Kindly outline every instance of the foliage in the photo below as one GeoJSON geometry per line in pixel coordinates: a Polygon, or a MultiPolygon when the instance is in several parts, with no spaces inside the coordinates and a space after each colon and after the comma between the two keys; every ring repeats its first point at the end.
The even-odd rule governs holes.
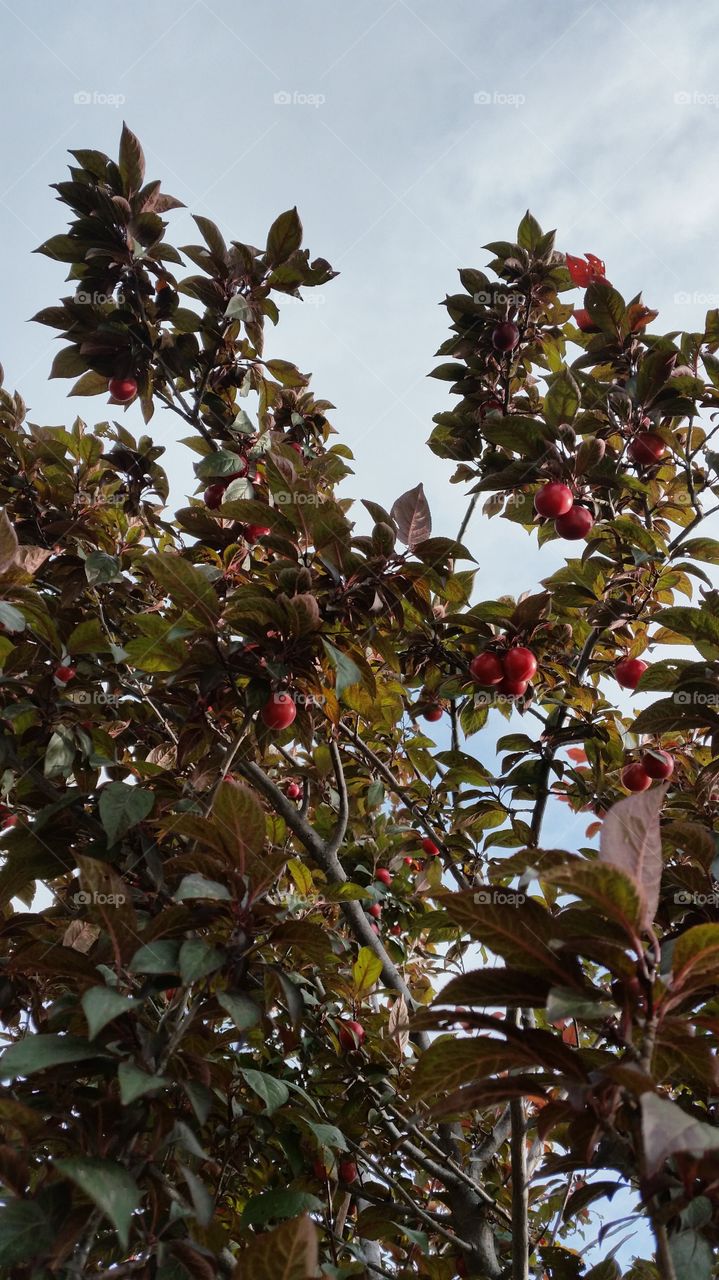
{"type": "Polygon", "coordinates": [[[160,443],[113,421],[59,428],[28,423],[22,398],[0,389],[0,521],[3,835],[0,1007],[8,1045],[2,1057],[0,1255],[6,1274],[26,1278],[134,1275],[146,1280],[475,1275],[523,1277],[530,1263],[552,1280],[619,1275],[611,1258],[587,1272],[574,1234],[621,1185],[635,1189],[656,1236],[656,1261],[637,1259],[629,1276],[710,1277],[718,1238],[716,858],[719,600],[704,566],[719,563],[719,543],[697,530],[719,493],[712,413],[719,404],[719,312],[709,312],[704,333],[657,335],[640,297],[625,302],[595,257],[565,258],[528,213],[514,243],[492,243],[490,271],[461,270],[462,291],[445,299],[452,328],[434,372],[457,399],[437,416],[429,445],[473,495],[458,538],[435,535],[421,484],[386,509],[366,500],[371,532],[359,535],[338,487],[352,459],[296,366],[264,354],[265,321],[277,324],[281,299],[332,280],[329,263],[309,257],[296,209],[279,216],[261,248],[225,239],[209,219],[195,218],[203,244],[173,247],[164,216],[179,205],[145,177],[141,144],[125,127],[118,160],[80,150],[57,195],[73,221],[40,250],[69,267],[69,295],[35,317],[62,337],[50,376],[72,379],[71,395],[106,395],[110,379],[134,382],[146,424],[159,406],[185,420],[199,493],[171,517],[160,443]],[[556,524],[534,514],[535,493],[554,481],[594,518],[587,537],[533,595],[476,602],[467,527],[476,503],[549,543],[556,524]],[[661,695],[636,716],[618,706],[614,665],[683,644],[688,655],[651,661],[638,688],[661,695]],[[539,665],[521,690],[474,681],[473,658],[529,648],[539,665]],[[542,830],[548,797],[595,817],[578,852],[543,847],[542,830]],[[621,769],[660,745],[675,762],[671,778],[627,798],[621,769]],[[513,718],[491,765],[473,753],[489,716],[513,718]],[[447,714],[452,745],[440,751],[420,717],[447,714]],[[581,312],[561,300],[577,283],[587,290],[581,312]],[[646,435],[660,439],[656,462],[640,461],[646,435]]]}

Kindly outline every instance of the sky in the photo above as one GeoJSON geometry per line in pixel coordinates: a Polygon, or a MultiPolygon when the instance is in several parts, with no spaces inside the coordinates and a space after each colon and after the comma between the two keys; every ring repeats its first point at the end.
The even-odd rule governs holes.
{"type": "MultiPolygon", "coordinates": [[[[452,467],[425,449],[433,414],[448,406],[447,385],[427,378],[448,326],[441,299],[456,289],[458,267],[485,265],[487,241],[511,238],[528,206],[546,229],[558,228],[557,247],[576,254],[593,251],[606,261],[609,278],[627,299],[641,290],[664,328],[701,329],[706,309],[719,305],[713,274],[719,188],[714,169],[719,105],[714,6],[694,6],[680,22],[673,0],[614,1],[500,0],[265,0],[261,5],[209,0],[127,0],[121,5],[0,0],[2,151],[0,170],[0,263],[4,282],[0,355],[9,387],[21,390],[35,422],[58,425],[80,412],[90,422],[107,418],[103,400],[66,401],[66,383],[45,381],[56,345],[49,329],[24,322],[64,291],[62,267],[31,251],[66,222],[47,184],[64,178],[67,148],[91,147],[115,155],[123,118],[144,144],[148,173],[189,207],[170,217],[169,238],[179,245],[199,239],[189,212],[213,217],[227,237],[261,244],[276,214],[297,204],[311,253],[327,257],[341,275],[302,304],[286,302],[278,329],[268,335],[268,355],[285,356],[313,375],[314,391],[337,405],[332,422],[355,453],[355,475],[344,484],[343,496],[370,497],[386,506],[421,480],[428,492],[436,534],[456,534],[463,510],[462,494],[449,483],[452,467]]],[[[559,564],[560,548],[538,549],[517,526],[476,516],[467,541],[479,563],[478,590],[483,598],[532,589],[559,564]]],[[[153,421],[177,507],[195,487],[179,421],[159,411],[153,421]]],[[[477,752],[483,756],[506,724],[497,717],[477,752]]],[[[553,839],[569,836],[567,812],[553,815],[553,839]]],[[[124,416],[130,430],[143,430],[137,406],[124,416]]]]}

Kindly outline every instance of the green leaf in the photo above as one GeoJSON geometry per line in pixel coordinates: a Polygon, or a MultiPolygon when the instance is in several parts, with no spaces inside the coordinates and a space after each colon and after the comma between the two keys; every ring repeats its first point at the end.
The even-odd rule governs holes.
{"type": "Polygon", "coordinates": [[[85,572],[87,580],[90,585],[101,585],[122,580],[120,559],[101,551],[96,551],[89,554],[85,561],[85,572]]]}
{"type": "MultiPolygon", "coordinates": [[[[314,1213],[323,1211],[323,1203],[314,1195],[303,1191],[273,1190],[250,1198],[244,1208],[241,1218],[241,1226],[262,1226],[271,1221],[292,1218],[303,1212],[314,1213]]],[[[255,1252],[255,1244],[253,1240],[251,1269],[246,1269],[242,1280],[260,1280],[260,1275],[256,1269],[255,1252]]],[[[274,1270],[266,1273],[267,1280],[279,1280],[278,1273],[274,1270]]],[[[300,1280],[308,1280],[305,1272],[300,1280]]]]}
{"type": "Polygon", "coordinates": [[[289,1090],[284,1082],[277,1080],[269,1074],[254,1069],[242,1067],[240,1072],[249,1087],[265,1102],[266,1113],[271,1115],[288,1101],[290,1095],[289,1090]]]}
{"type": "Polygon", "coordinates": [[[301,246],[303,230],[296,206],[277,217],[273,223],[268,234],[266,252],[267,259],[270,266],[275,266],[286,261],[301,246]]]}
{"type": "Polygon", "coordinates": [[[358,997],[369,993],[381,975],[382,969],[382,961],[374,951],[367,947],[361,947],[357,959],[353,965],[352,974],[356,992],[358,997]]]}
{"type": "Polygon", "coordinates": [[[573,376],[567,369],[563,369],[560,373],[553,378],[544,400],[544,415],[550,426],[557,427],[562,424],[571,424],[576,414],[580,404],[581,398],[578,386],[573,376]]]}
{"type": "Polygon", "coordinates": [[[174,554],[148,553],[143,558],[143,564],[166,591],[174,602],[214,629],[220,610],[220,603],[213,585],[209,578],[197,567],[181,556],[174,554]]]}
{"type": "Polygon", "coordinates": [[[119,841],[129,830],[147,817],[154,806],[154,797],[153,793],[140,787],[120,782],[109,782],[102,787],[99,794],[99,816],[108,838],[108,843],[111,847],[119,841]]]}
{"type": "Polygon", "coordinates": [[[32,1259],[51,1250],[55,1234],[54,1228],[36,1200],[8,1198],[0,1207],[0,1265],[7,1267],[30,1263],[32,1259]]]}
{"type": "Polygon", "coordinates": [[[153,673],[170,672],[179,670],[185,660],[186,655],[182,645],[167,638],[175,623],[170,625],[154,617],[152,633],[134,638],[126,644],[125,653],[127,662],[138,670],[153,673]]]}
{"type": "Polygon", "coordinates": [[[5,1050],[0,1059],[0,1079],[13,1079],[20,1076],[28,1076],[42,1070],[53,1067],[104,1056],[101,1051],[94,1047],[86,1040],[73,1036],[54,1034],[28,1035],[5,1050]]]}
{"type": "Polygon", "coordinates": [[[200,480],[204,480],[230,476],[245,469],[245,465],[241,456],[228,450],[217,450],[209,453],[194,467],[195,473],[200,480]]]}
{"type": "Polygon", "coordinates": [[[0,574],[4,574],[17,563],[19,542],[14,528],[3,508],[0,512],[0,574]]]}
{"type": "Polygon", "coordinates": [[[674,1268],[675,1280],[710,1280],[714,1273],[714,1255],[709,1241],[697,1231],[684,1231],[669,1237],[669,1249],[674,1268]]]}
{"type": "Polygon", "coordinates": [[[179,942],[169,939],[160,939],[139,947],[128,965],[131,971],[137,973],[165,975],[179,973],[179,942]]]}
{"type": "Polygon", "coordinates": [[[243,868],[248,854],[256,856],[263,851],[266,829],[266,820],[264,811],[255,793],[248,787],[240,783],[222,781],[218,787],[213,801],[211,817],[213,825],[217,828],[223,843],[235,866],[243,868]]]}
{"type": "Polygon", "coordinates": [[[106,987],[97,986],[90,988],[84,992],[81,1001],[82,1006],[88,1025],[88,1033],[91,1040],[110,1022],[125,1013],[137,1007],[137,1002],[106,987]]]}
{"type": "Polygon", "coordinates": [[[5,601],[0,601],[0,623],[5,631],[12,633],[21,632],[25,630],[26,626],[26,620],[23,614],[16,608],[5,601]]]}
{"type": "Polygon", "coordinates": [[[191,899],[229,900],[233,897],[226,886],[216,881],[208,879],[200,873],[192,873],[184,876],[174,896],[176,902],[191,899]]]}
{"type": "Polygon", "coordinates": [[[52,778],[63,774],[71,768],[75,757],[76,747],[70,730],[60,728],[51,734],[45,754],[43,769],[45,778],[52,778]]]}
{"type": "Polygon", "coordinates": [[[719,659],[719,620],[705,609],[693,608],[689,606],[676,606],[662,609],[653,615],[652,621],[672,632],[690,639],[704,658],[711,661],[719,659]]]}
{"type": "Polygon", "coordinates": [[[133,1063],[123,1061],[118,1066],[118,1077],[121,1102],[123,1106],[128,1106],[138,1098],[149,1093],[153,1093],[170,1086],[172,1082],[166,1077],[149,1075],[138,1068],[133,1063]]]}
{"type": "Polygon", "coordinates": [[[557,986],[552,988],[547,995],[546,1015],[548,1022],[555,1022],[567,1018],[578,1018],[585,1021],[602,1020],[614,1014],[615,1010],[611,1002],[601,1000],[598,994],[596,997],[569,988],[557,986]]]}
{"type": "Polygon", "coordinates": [[[530,252],[536,249],[543,237],[542,229],[537,221],[532,214],[528,210],[520,222],[517,233],[517,242],[520,247],[530,252]]]}
{"type": "Polygon", "coordinates": [[[217,1000],[220,1005],[228,1014],[237,1029],[242,1032],[246,1031],[259,1024],[262,1016],[261,1011],[255,1003],[248,997],[241,993],[222,992],[217,994],[217,1000]]]}
{"type": "Polygon", "coordinates": [[[183,983],[188,985],[210,975],[222,966],[225,960],[224,954],[199,937],[183,941],[179,954],[180,971],[183,983]]]}
{"type": "Polygon", "coordinates": [[[681,544],[681,554],[692,560],[698,560],[713,564],[719,564],[719,540],[706,537],[698,537],[681,544]]]}
{"type": "Polygon", "coordinates": [[[139,1207],[141,1198],[138,1186],[125,1168],[109,1160],[86,1158],[55,1160],[55,1168],[76,1184],[113,1224],[123,1248],[127,1248],[132,1215],[139,1207]]]}
{"type": "Polygon", "coordinates": [[[336,672],[335,683],[335,691],[338,698],[349,688],[362,682],[362,673],[353,660],[323,637],[322,643],[329,660],[336,672]]]}

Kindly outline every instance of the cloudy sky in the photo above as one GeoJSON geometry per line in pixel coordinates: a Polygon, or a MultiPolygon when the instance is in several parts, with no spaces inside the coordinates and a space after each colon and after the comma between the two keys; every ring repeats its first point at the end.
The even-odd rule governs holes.
{"type": "MultiPolygon", "coordinates": [[[[335,402],[334,424],[356,453],[356,472],[345,493],[389,504],[400,492],[424,480],[438,533],[455,533],[461,514],[460,494],[447,483],[451,469],[424,448],[433,413],[445,406],[447,386],[426,378],[447,326],[438,302],[455,288],[457,267],[484,265],[483,243],[512,236],[527,206],[546,228],[558,227],[558,246],[573,253],[594,252],[606,259],[609,277],[627,298],[642,290],[665,328],[701,328],[706,309],[719,303],[714,272],[717,192],[713,161],[719,117],[719,77],[713,52],[717,22],[711,6],[691,8],[691,24],[679,21],[672,0],[635,0],[634,4],[547,0],[354,0],[265,0],[261,5],[215,0],[127,0],[121,5],[41,0],[0,0],[0,32],[5,55],[0,92],[3,121],[0,209],[3,294],[2,358],[8,384],[22,391],[34,421],[57,424],[79,409],[92,421],[105,417],[100,399],[67,404],[65,383],[45,381],[54,347],[49,331],[24,321],[62,292],[62,268],[30,251],[65,225],[47,184],[63,177],[68,147],[94,147],[115,155],[123,117],[144,142],[149,172],[189,208],[172,216],[176,244],[197,239],[189,211],[213,217],[227,236],[261,244],[275,214],[297,203],[311,252],[327,257],[342,274],[306,305],[287,304],[270,350],[315,373],[315,391],[335,402]]],[[[555,566],[558,551],[530,551],[527,536],[503,522],[477,520],[469,542],[480,564],[479,589],[484,597],[531,588],[555,566]]],[[[173,443],[183,428],[159,412],[152,428],[168,446],[167,464],[178,506],[193,488],[188,455],[173,443]]],[[[139,410],[130,409],[127,424],[140,430],[139,410]]],[[[556,814],[554,838],[568,819],[556,814]]]]}

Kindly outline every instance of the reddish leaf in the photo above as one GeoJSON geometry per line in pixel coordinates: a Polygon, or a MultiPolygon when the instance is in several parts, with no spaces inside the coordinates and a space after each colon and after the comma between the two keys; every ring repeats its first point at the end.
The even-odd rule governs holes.
{"type": "Polygon", "coordinates": [[[641,905],[640,924],[641,928],[650,928],[657,910],[661,877],[663,866],[659,819],[667,787],[662,785],[640,794],[632,795],[620,801],[610,809],[604,821],[600,841],[599,860],[620,870],[632,880],[638,891],[641,905]]]}
{"type": "Polygon", "coordinates": [[[421,483],[414,488],[401,495],[392,506],[391,515],[396,525],[399,539],[412,549],[430,536],[432,524],[429,506],[421,483]]]}

